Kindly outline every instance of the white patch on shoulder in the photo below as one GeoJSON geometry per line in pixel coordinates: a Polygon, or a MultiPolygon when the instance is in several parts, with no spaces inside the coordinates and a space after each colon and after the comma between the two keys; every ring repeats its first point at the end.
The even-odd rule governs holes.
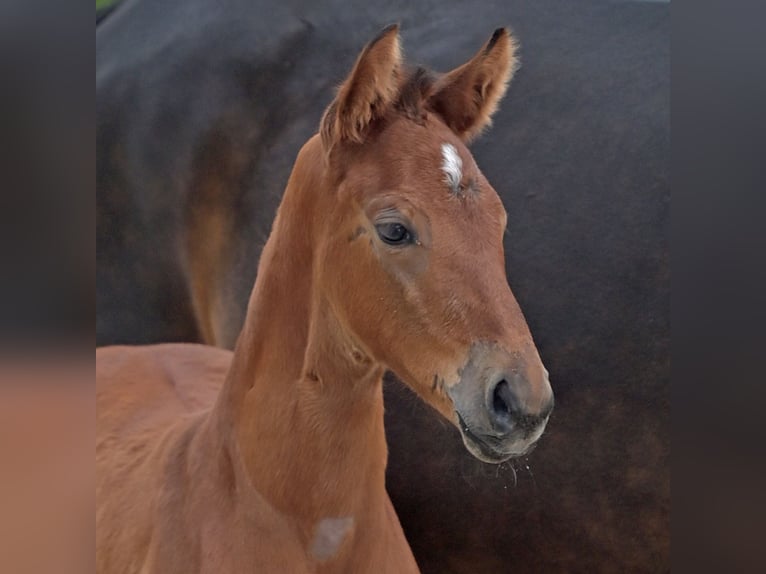
{"type": "Polygon", "coordinates": [[[453,193],[457,194],[460,190],[460,184],[462,180],[462,161],[455,147],[451,144],[447,143],[443,143],[441,147],[443,162],[441,168],[445,175],[445,180],[453,193]]]}
{"type": "Polygon", "coordinates": [[[311,548],[311,552],[314,557],[321,561],[327,560],[335,555],[352,528],[354,521],[353,517],[347,517],[343,518],[327,518],[320,520],[316,527],[314,537],[311,548]]]}

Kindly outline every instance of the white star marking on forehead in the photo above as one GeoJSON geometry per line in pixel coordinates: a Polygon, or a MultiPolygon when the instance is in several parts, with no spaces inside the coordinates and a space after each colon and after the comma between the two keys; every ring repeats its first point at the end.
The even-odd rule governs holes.
{"type": "Polygon", "coordinates": [[[457,195],[460,191],[460,186],[462,179],[462,161],[455,147],[451,144],[447,143],[443,143],[441,147],[443,162],[441,168],[445,175],[445,181],[449,186],[451,191],[457,195]]]}

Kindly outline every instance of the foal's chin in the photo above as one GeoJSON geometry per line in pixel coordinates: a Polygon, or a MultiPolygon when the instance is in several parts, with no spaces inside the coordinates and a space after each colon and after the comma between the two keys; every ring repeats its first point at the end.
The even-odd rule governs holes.
{"type": "Polygon", "coordinates": [[[472,434],[465,426],[461,419],[459,427],[461,437],[466,448],[475,458],[485,463],[498,464],[529,454],[537,446],[537,439],[526,441],[517,441],[510,445],[496,445],[482,439],[472,434]]]}

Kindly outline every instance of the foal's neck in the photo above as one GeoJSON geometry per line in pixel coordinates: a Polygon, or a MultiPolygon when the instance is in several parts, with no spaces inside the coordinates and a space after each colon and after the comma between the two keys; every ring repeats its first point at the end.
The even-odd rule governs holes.
{"type": "Polygon", "coordinates": [[[322,160],[316,139],[303,148],[287,186],[270,238],[263,251],[257,279],[249,305],[246,321],[235,351],[232,367],[213,415],[241,471],[240,478],[278,509],[312,529],[320,520],[352,518],[358,528],[366,515],[385,506],[385,483],[386,445],[383,427],[382,368],[354,348],[338,324],[330,308],[313,287],[314,263],[313,257],[315,214],[323,213],[320,175],[314,165],[322,160]]]}

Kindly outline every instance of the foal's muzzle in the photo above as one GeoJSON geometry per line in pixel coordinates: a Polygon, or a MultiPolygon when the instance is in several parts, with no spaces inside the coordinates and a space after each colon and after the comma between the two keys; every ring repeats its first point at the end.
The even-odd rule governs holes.
{"type": "Polygon", "coordinates": [[[461,434],[466,448],[480,460],[495,463],[526,454],[542,435],[553,407],[553,395],[545,369],[540,365],[538,369],[525,369],[519,360],[512,361],[508,354],[497,348],[485,347],[473,350],[459,382],[448,390],[456,410],[461,434]]]}

